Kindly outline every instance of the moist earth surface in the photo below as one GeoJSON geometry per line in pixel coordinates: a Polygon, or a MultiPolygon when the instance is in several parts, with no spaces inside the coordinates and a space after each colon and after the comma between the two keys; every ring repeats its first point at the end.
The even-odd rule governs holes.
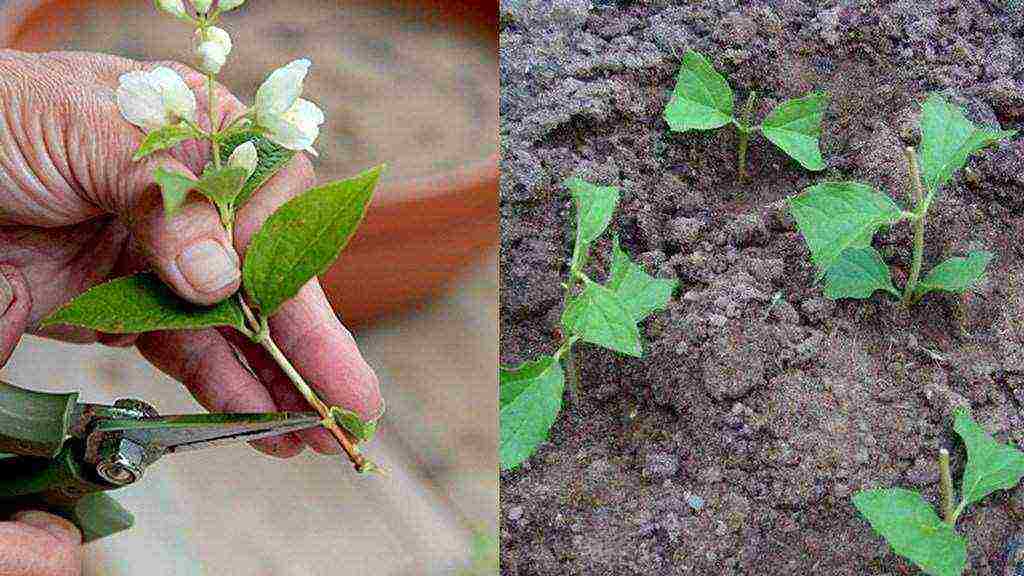
{"type": "MultiPolygon", "coordinates": [[[[571,176],[621,188],[622,199],[609,231],[592,247],[591,278],[607,275],[612,235],[652,275],[681,281],[667,308],[643,322],[644,357],[635,360],[589,345],[578,346],[581,393],[563,409],[547,441],[525,465],[501,475],[502,573],[507,575],[758,574],[896,575],[918,572],[894,554],[855,511],[850,498],[859,489],[897,485],[918,490],[938,503],[938,449],[951,449],[956,483],[966,454],[950,426],[954,407],[966,406],[999,441],[1024,444],[1024,136],[1004,141],[978,154],[941,192],[926,226],[925,270],[947,257],[985,248],[996,255],[987,277],[966,297],[931,294],[909,311],[880,291],[866,301],[824,299],[803,241],[783,206],[784,199],[819,181],[863,180],[910,206],[905,147],[919,143],[918,114],[925,95],[937,91],[960,106],[974,123],[1011,129],[1024,125],[1024,18],[1018,3],[974,0],[923,2],[706,1],[681,3],[568,0],[503,0],[501,6],[501,363],[510,366],[556,350],[563,279],[570,256],[574,212],[563,180],[571,176]],[[784,99],[823,89],[831,98],[823,123],[824,173],[807,172],[758,135],[751,138],[747,183],[737,182],[735,129],[672,134],[661,116],[686,49],[705,53],[733,87],[738,105],[755,90],[757,121],[784,99]]],[[[1005,576],[1007,545],[1024,530],[1024,487],[991,496],[964,516],[958,526],[969,542],[969,574],[1005,576]]],[[[911,258],[911,228],[904,222],[876,236],[875,243],[902,288],[911,258]]]]}

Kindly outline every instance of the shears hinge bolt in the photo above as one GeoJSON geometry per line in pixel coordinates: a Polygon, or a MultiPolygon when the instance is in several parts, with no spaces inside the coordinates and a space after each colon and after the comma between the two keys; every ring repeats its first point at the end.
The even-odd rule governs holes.
{"type": "Polygon", "coordinates": [[[103,449],[103,456],[96,468],[97,474],[105,480],[115,485],[124,486],[134,483],[141,479],[144,471],[145,450],[142,446],[130,440],[122,439],[115,443],[111,443],[103,449]]]}

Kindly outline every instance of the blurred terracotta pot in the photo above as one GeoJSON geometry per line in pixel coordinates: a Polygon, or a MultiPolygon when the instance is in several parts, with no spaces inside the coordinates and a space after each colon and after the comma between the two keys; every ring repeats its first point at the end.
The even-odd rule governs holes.
{"type": "MultiPolygon", "coordinates": [[[[498,241],[497,203],[498,157],[496,152],[486,160],[470,163],[445,173],[407,180],[387,182],[380,186],[362,227],[338,261],[321,279],[336,309],[347,324],[358,325],[420,301],[442,289],[466,267],[479,261],[498,241]]],[[[52,48],[82,16],[82,6],[111,1],[75,2],[68,0],[8,0],[0,5],[0,46],[31,51],[44,51],[52,48]]],[[[469,21],[494,38],[494,48],[497,52],[497,0],[379,0],[407,6],[432,19],[469,21]]]]}

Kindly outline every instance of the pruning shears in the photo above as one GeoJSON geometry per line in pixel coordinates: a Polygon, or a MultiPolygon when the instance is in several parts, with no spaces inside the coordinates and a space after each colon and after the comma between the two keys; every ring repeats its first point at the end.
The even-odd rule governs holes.
{"type": "Polygon", "coordinates": [[[321,417],[315,413],[198,414],[160,416],[153,407],[139,400],[129,399],[118,400],[111,406],[78,402],[78,393],[54,394],[23,389],[0,381],[0,517],[24,509],[44,510],[68,519],[81,529],[85,543],[129,529],[134,523],[133,515],[105,493],[138,482],[148,466],[167,454],[219,446],[293,432],[321,425],[321,417]]]}

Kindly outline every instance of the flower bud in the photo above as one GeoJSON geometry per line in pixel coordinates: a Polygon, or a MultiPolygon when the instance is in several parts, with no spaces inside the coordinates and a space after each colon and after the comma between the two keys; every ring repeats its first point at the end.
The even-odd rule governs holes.
{"type": "Polygon", "coordinates": [[[196,30],[193,40],[193,51],[199,61],[199,69],[203,72],[209,74],[217,74],[225,63],[232,49],[232,42],[228,33],[222,29],[214,26],[196,30]]]}
{"type": "Polygon", "coordinates": [[[124,118],[133,124],[147,131],[153,131],[182,120],[195,121],[196,105],[195,95],[180,76],[171,68],[159,67],[149,72],[136,71],[123,74],[120,78],[116,96],[117,104],[124,118]]]}
{"type": "Polygon", "coordinates": [[[305,150],[315,155],[316,153],[311,147],[319,134],[319,127],[325,120],[323,112],[313,103],[300,98],[304,81],[311,63],[306,59],[300,59],[274,71],[258,89],[254,108],[257,124],[266,130],[268,139],[290,150],[305,150]]]}
{"type": "Polygon", "coordinates": [[[219,10],[222,12],[226,12],[237,8],[245,3],[245,0],[221,0],[218,5],[219,10]]]}
{"type": "Polygon", "coordinates": [[[250,140],[235,148],[228,160],[227,165],[234,168],[244,168],[247,172],[247,178],[255,172],[258,161],[258,153],[254,143],[250,140]]]}
{"type": "Polygon", "coordinates": [[[198,14],[203,15],[208,13],[210,9],[212,4],[212,0],[192,0],[192,3],[198,14]]]}
{"type": "Polygon", "coordinates": [[[188,21],[192,21],[191,17],[187,12],[183,0],[156,0],[156,4],[159,9],[172,15],[182,20],[188,21]]]}

